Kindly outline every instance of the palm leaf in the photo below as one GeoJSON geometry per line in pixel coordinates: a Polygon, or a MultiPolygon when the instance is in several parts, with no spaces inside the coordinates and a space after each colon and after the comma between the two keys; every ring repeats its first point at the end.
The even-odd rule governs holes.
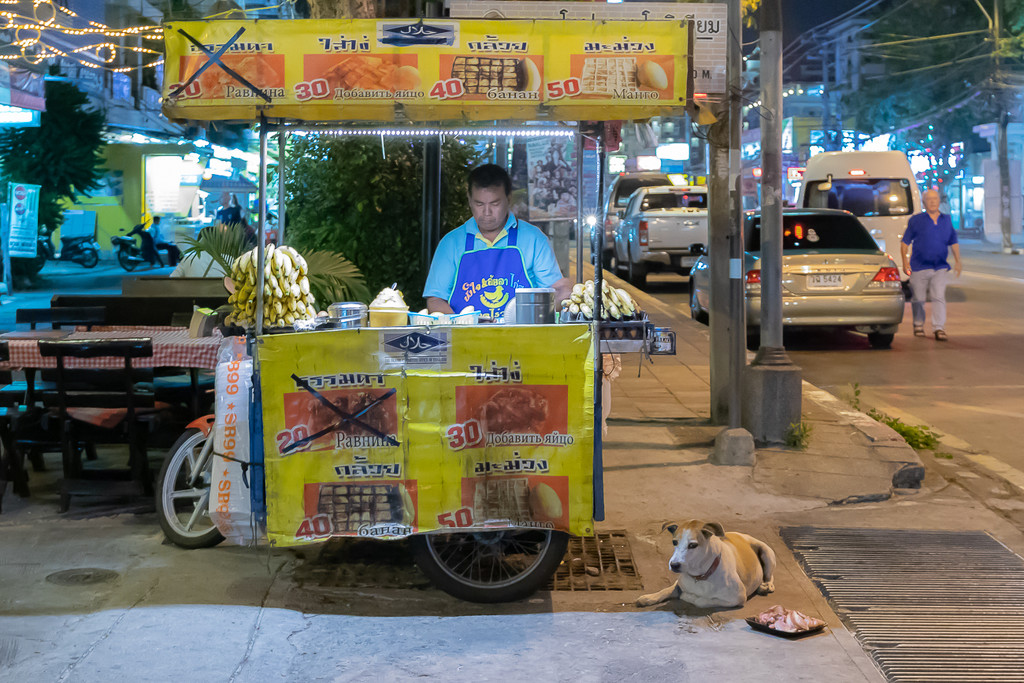
{"type": "Polygon", "coordinates": [[[203,229],[196,238],[186,238],[182,241],[186,246],[182,257],[192,259],[202,254],[208,255],[222,268],[225,273],[230,273],[232,262],[251,248],[251,243],[247,240],[245,228],[239,222],[230,224],[219,224],[203,229]]]}
{"type": "Polygon", "coordinates": [[[368,302],[371,297],[363,275],[357,267],[340,253],[328,251],[311,251],[302,255],[307,262],[310,287],[318,304],[318,310],[323,310],[331,303],[345,301],[357,301],[368,302]]]}

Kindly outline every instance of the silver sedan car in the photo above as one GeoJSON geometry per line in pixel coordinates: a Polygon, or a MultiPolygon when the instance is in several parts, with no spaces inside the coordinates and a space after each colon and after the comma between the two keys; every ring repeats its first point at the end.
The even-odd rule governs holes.
{"type": "MultiPolygon", "coordinates": [[[[872,347],[889,348],[903,316],[905,306],[898,268],[891,258],[879,249],[864,226],[850,212],[824,209],[800,209],[783,211],[783,325],[789,327],[826,327],[851,329],[866,334],[872,347]]],[[[760,213],[747,212],[744,224],[745,261],[744,266],[747,331],[756,333],[761,311],[760,213]]],[[[709,261],[706,253],[698,259],[691,272],[690,308],[693,319],[706,323],[708,319],[710,278],[709,261]]]]}

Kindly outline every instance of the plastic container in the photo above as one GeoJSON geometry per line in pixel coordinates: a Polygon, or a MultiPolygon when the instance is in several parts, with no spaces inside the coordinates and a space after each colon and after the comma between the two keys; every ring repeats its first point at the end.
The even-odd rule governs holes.
{"type": "Polygon", "coordinates": [[[432,314],[414,313],[409,313],[409,324],[417,326],[425,326],[441,324],[447,324],[448,320],[448,316],[446,314],[436,313],[432,314]]]}
{"type": "Polygon", "coordinates": [[[380,327],[403,326],[407,325],[409,321],[409,310],[407,306],[401,307],[375,307],[371,306],[369,309],[369,327],[380,327]]]}
{"type": "Polygon", "coordinates": [[[461,325],[475,325],[479,323],[481,315],[480,311],[471,311],[466,313],[456,314],[452,314],[448,316],[450,324],[461,325]]]}

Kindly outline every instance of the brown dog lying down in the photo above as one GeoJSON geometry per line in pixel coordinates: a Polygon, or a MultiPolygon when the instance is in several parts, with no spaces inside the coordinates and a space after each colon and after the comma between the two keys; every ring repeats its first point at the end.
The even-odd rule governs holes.
{"type": "Polygon", "coordinates": [[[666,523],[662,528],[672,533],[674,550],[669,563],[670,570],[679,575],[677,582],[664,590],[639,597],[636,602],[637,607],[648,607],[676,597],[698,607],[734,607],[744,605],[749,595],[774,593],[773,574],[776,564],[776,556],[768,545],[748,535],[736,532],[726,533],[719,523],[691,520],[683,523],[666,523]]]}

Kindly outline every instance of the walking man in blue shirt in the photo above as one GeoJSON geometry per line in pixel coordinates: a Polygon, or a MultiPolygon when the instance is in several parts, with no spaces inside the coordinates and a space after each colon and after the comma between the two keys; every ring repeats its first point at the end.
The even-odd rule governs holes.
{"type": "Polygon", "coordinates": [[[931,300],[932,331],[936,340],[945,342],[948,338],[945,331],[946,313],[945,294],[950,268],[947,254],[952,251],[955,261],[954,270],[958,278],[962,270],[958,240],[949,215],[939,212],[940,196],[936,190],[926,190],[921,197],[926,211],[911,217],[901,242],[901,253],[904,272],[909,276],[912,293],[912,311],[915,336],[925,337],[925,300],[931,300]]]}
{"type": "Polygon", "coordinates": [[[516,218],[510,211],[511,180],[506,170],[494,164],[485,164],[470,171],[468,182],[469,202],[472,218],[442,238],[434,255],[425,285],[424,296],[430,313],[459,313],[468,306],[495,318],[502,317],[517,288],[555,288],[555,302],[570,297],[572,282],[562,276],[554,253],[546,236],[539,228],[516,218]]]}

